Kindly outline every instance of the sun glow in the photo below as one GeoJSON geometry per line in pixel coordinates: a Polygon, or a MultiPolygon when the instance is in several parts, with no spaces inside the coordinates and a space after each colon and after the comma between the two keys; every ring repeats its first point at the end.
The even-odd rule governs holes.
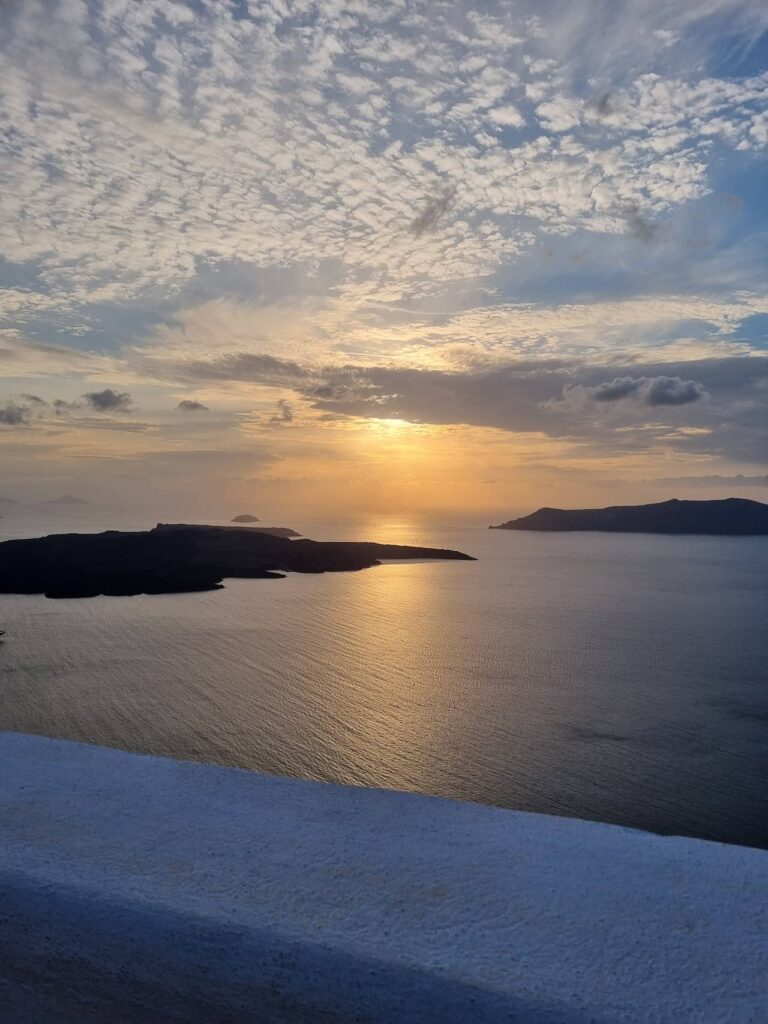
{"type": "Polygon", "coordinates": [[[377,434],[388,436],[403,434],[410,428],[420,426],[407,420],[396,418],[384,418],[382,419],[372,419],[367,422],[368,429],[377,434]]]}

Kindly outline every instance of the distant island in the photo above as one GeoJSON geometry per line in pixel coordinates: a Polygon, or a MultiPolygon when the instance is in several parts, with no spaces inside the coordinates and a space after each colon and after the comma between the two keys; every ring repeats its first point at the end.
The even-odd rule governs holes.
{"type": "Polygon", "coordinates": [[[670,534],[698,534],[739,536],[768,534],[768,505],[749,499],[730,498],[718,500],[685,500],[673,499],[658,503],[634,506],[614,506],[598,509],[569,510],[544,507],[529,515],[493,527],[489,529],[544,531],[589,531],[670,534]]]}
{"type": "Polygon", "coordinates": [[[0,504],[15,504],[17,503],[16,499],[5,497],[0,497],[0,504]]]}
{"type": "Polygon", "coordinates": [[[254,523],[259,522],[258,517],[248,514],[240,514],[232,518],[231,523],[254,523]]]}
{"type": "Polygon", "coordinates": [[[55,505],[84,505],[90,503],[85,499],[67,494],[56,498],[47,500],[42,504],[55,505]]]}
{"type": "Polygon", "coordinates": [[[448,559],[473,560],[471,556],[451,550],[360,542],[321,542],[289,539],[274,533],[250,528],[195,526],[180,524],[160,524],[152,530],[136,532],[107,531],[99,534],[62,534],[33,539],[13,540],[0,543],[0,593],[42,593],[51,598],[65,598],[170,593],[220,589],[224,578],[281,578],[285,572],[314,573],[357,570],[378,565],[382,559],[448,559]]]}

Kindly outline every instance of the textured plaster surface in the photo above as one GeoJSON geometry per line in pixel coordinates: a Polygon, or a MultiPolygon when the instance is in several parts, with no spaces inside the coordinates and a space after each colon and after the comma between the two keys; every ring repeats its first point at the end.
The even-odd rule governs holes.
{"type": "Polygon", "coordinates": [[[394,1021],[469,1024],[492,1022],[762,1022],[768,1019],[768,854],[760,851],[412,795],[290,780],[18,734],[0,733],[0,1020],[15,1024],[74,1024],[126,1022],[369,1024],[394,1021]]]}

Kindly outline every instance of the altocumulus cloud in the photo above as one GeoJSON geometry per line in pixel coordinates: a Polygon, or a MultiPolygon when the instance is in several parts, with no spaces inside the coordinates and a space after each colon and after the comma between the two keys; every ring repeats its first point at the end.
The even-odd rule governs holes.
{"type": "Polygon", "coordinates": [[[176,408],[181,411],[189,412],[208,411],[209,407],[199,401],[188,399],[184,399],[179,402],[176,408]]]}
{"type": "Polygon", "coordinates": [[[0,3],[5,59],[0,113],[15,141],[5,189],[2,240],[19,261],[44,265],[47,290],[4,289],[13,314],[101,301],[103,287],[120,301],[185,284],[199,260],[237,260],[261,266],[313,263],[321,253],[342,256],[350,271],[343,285],[352,299],[390,295],[395,301],[491,272],[533,244],[537,232],[609,231],[651,239],[658,219],[682,203],[707,195],[709,160],[733,150],[735,160],[766,145],[765,77],[725,79],[706,75],[694,40],[717,39],[726,31],[746,46],[759,41],[768,21],[761,0],[712,0],[700,5],[647,0],[613,6],[597,0],[568,5],[490,0],[483,4],[387,3],[190,3],[69,0],[65,3],[0,3]],[[593,79],[611,88],[596,100],[577,85],[593,79]],[[461,182],[460,195],[439,187],[447,176],[461,182]],[[662,58],[669,40],[680,38],[673,60],[662,58]],[[102,217],[103,195],[110,196],[110,218],[102,217]],[[280,180],[279,204],[271,189],[280,180]]]}

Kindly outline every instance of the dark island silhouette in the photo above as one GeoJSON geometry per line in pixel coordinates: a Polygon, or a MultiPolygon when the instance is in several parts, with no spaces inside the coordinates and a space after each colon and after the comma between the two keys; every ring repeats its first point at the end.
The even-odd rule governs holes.
{"type": "Polygon", "coordinates": [[[259,518],[250,514],[240,514],[233,517],[231,521],[233,523],[254,523],[259,522],[259,518]]]}
{"type": "Polygon", "coordinates": [[[240,530],[247,529],[247,533],[266,534],[272,536],[286,538],[298,538],[302,536],[299,532],[287,527],[270,527],[262,526],[256,527],[250,526],[246,528],[242,526],[216,526],[192,524],[172,524],[158,523],[154,530],[176,530],[180,529],[193,530],[240,530]]]}
{"type": "Polygon", "coordinates": [[[673,499],[658,503],[634,506],[614,506],[598,509],[569,510],[544,507],[529,515],[489,528],[494,529],[540,531],[594,531],[692,535],[697,534],[739,536],[756,535],[768,535],[768,505],[749,499],[729,498],[717,500],[687,500],[673,499]]]}
{"type": "Polygon", "coordinates": [[[137,532],[108,531],[98,534],[59,534],[34,539],[12,540],[0,543],[0,593],[42,593],[51,598],[90,597],[100,595],[122,596],[211,590],[221,588],[223,578],[281,578],[285,572],[315,573],[359,570],[377,565],[384,559],[450,559],[473,560],[471,556],[451,550],[360,542],[321,542],[290,539],[265,529],[158,524],[153,530],[137,532]]]}

